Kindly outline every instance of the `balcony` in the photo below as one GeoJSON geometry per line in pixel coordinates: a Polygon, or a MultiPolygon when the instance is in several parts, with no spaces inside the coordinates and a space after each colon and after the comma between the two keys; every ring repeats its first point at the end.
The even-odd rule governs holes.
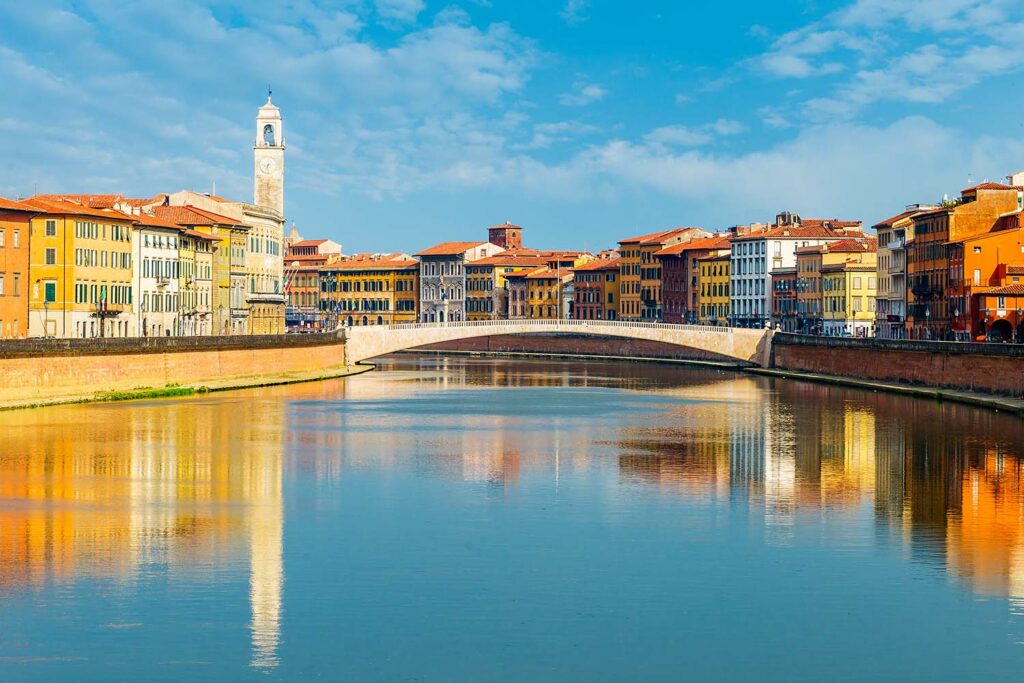
{"type": "Polygon", "coordinates": [[[167,276],[159,276],[155,278],[157,287],[160,288],[165,288],[169,284],[170,280],[167,276]]]}

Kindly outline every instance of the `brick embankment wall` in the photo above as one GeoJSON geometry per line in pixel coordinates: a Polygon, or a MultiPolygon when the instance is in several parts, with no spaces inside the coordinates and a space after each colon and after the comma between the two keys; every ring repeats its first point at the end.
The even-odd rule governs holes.
{"type": "Polygon", "coordinates": [[[777,333],[773,338],[772,367],[778,369],[975,392],[990,393],[1018,397],[1024,396],[1024,346],[987,344],[868,339],[825,338],[777,333]]]}
{"type": "Polygon", "coordinates": [[[666,343],[615,337],[579,336],[568,334],[557,334],[539,335],[501,335],[460,340],[418,347],[416,351],[424,350],[442,352],[448,351],[484,353],[523,353],[588,356],[609,356],[662,359],[709,361],[736,363],[734,359],[695,349],[686,348],[666,343]]]}
{"type": "Polygon", "coordinates": [[[142,388],[160,388],[172,384],[191,386],[237,378],[313,372],[344,365],[344,343],[335,334],[211,337],[184,337],[100,339],[38,339],[0,342],[0,403],[94,394],[98,392],[127,391],[142,388]]]}

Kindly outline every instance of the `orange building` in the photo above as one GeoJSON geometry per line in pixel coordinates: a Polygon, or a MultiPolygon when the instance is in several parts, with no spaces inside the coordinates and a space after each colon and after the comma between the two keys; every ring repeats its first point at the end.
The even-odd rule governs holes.
{"type": "Polygon", "coordinates": [[[620,306],[619,317],[624,320],[639,321],[660,321],[662,317],[662,263],[655,255],[666,247],[695,239],[710,237],[709,233],[701,229],[689,227],[666,230],[630,238],[620,241],[620,306]]]}
{"type": "MultiPolygon", "coordinates": [[[[952,328],[956,339],[966,342],[986,334],[988,328],[1003,316],[995,316],[986,324],[981,310],[977,309],[972,302],[974,292],[982,293],[989,288],[1002,286],[1007,279],[1007,264],[1024,263],[1024,231],[1018,228],[1001,230],[973,236],[948,245],[949,262],[948,281],[952,328]]],[[[1020,277],[1018,273],[1008,278],[1020,277]]],[[[1008,280],[1007,285],[1017,284],[1008,280]]],[[[1010,269],[1017,270],[1011,264],[1010,269]]]]}
{"type": "Polygon", "coordinates": [[[573,318],[583,320],[615,320],[618,312],[620,258],[615,258],[593,260],[574,269],[573,290],[574,306],[572,314],[573,318]]]}
{"type": "Polygon", "coordinates": [[[0,197],[0,339],[23,338],[28,335],[29,308],[28,303],[30,220],[33,214],[38,212],[18,202],[11,201],[0,197]]]}
{"type": "Polygon", "coordinates": [[[1004,216],[1018,211],[1018,188],[995,183],[987,183],[962,190],[960,200],[937,209],[912,216],[914,239],[907,244],[908,296],[907,328],[909,337],[939,339],[952,337],[957,303],[951,304],[952,295],[949,289],[950,257],[948,244],[961,242],[967,238],[992,231],[1004,216]]]}
{"type": "Polygon", "coordinates": [[[695,323],[699,319],[698,294],[699,261],[705,258],[729,253],[731,236],[699,238],[669,246],[655,253],[656,260],[660,261],[662,272],[662,317],[664,322],[676,324],[695,323]]]}
{"type": "Polygon", "coordinates": [[[533,319],[561,319],[570,317],[572,312],[572,299],[568,297],[573,279],[573,271],[566,269],[554,269],[543,267],[529,272],[525,275],[527,294],[528,318],[533,319]]]}

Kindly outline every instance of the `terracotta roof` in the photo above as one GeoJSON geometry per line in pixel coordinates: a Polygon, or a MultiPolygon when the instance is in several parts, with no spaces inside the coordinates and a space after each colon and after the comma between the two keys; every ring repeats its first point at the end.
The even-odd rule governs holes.
{"type": "Polygon", "coordinates": [[[522,226],[520,226],[506,222],[505,224],[501,224],[489,227],[488,230],[500,229],[503,228],[509,228],[523,230],[522,226]]]}
{"type": "Polygon", "coordinates": [[[328,241],[329,240],[323,239],[316,240],[305,240],[298,242],[292,244],[291,247],[299,247],[318,246],[328,241]]]}
{"type": "Polygon", "coordinates": [[[877,251],[877,239],[873,237],[865,237],[863,238],[850,238],[830,243],[826,246],[829,252],[872,252],[877,251]]]}
{"type": "Polygon", "coordinates": [[[41,194],[33,196],[35,198],[50,201],[66,201],[81,204],[88,207],[100,209],[105,208],[113,208],[123,197],[119,194],[41,194]]]}
{"type": "Polygon", "coordinates": [[[710,256],[697,260],[699,261],[718,261],[723,260],[727,261],[731,260],[731,254],[723,254],[715,256],[710,256]]]}
{"type": "Polygon", "coordinates": [[[695,250],[707,250],[728,249],[731,241],[731,237],[711,237],[707,238],[699,238],[687,242],[683,242],[669,246],[653,254],[657,257],[678,255],[686,251],[695,250]]]}
{"type": "Polygon", "coordinates": [[[485,266],[489,265],[498,266],[540,266],[545,265],[548,261],[550,257],[530,253],[528,254],[520,252],[503,252],[496,255],[468,262],[466,266],[485,266]]]}
{"type": "Polygon", "coordinates": [[[188,229],[182,229],[182,234],[191,237],[201,239],[208,241],[216,241],[220,238],[215,237],[215,236],[188,229]]]}
{"type": "Polygon", "coordinates": [[[526,274],[526,279],[548,279],[564,277],[564,276],[573,274],[571,269],[557,269],[557,270],[546,267],[542,267],[531,271],[526,274]]]}
{"type": "Polygon", "coordinates": [[[240,221],[192,206],[160,206],[154,207],[155,216],[171,221],[180,225],[220,225],[239,226],[243,225],[240,221]]]}
{"type": "Polygon", "coordinates": [[[9,200],[0,196],[0,209],[30,212],[37,212],[38,210],[30,206],[23,204],[22,202],[9,200]]]}
{"type": "Polygon", "coordinates": [[[986,182],[965,189],[961,191],[962,194],[972,192],[979,190],[1016,190],[1016,187],[1000,183],[992,182],[986,182]]]}
{"type": "Polygon", "coordinates": [[[681,228],[674,228],[620,240],[618,244],[657,244],[681,235],[689,231],[698,231],[702,229],[694,227],[683,227],[681,228]]]}
{"type": "Polygon", "coordinates": [[[148,227],[155,227],[175,229],[184,232],[184,228],[176,223],[165,218],[155,216],[149,214],[143,213],[132,217],[136,224],[148,227]]]}
{"type": "Polygon", "coordinates": [[[58,215],[66,215],[85,216],[103,218],[110,220],[130,221],[132,218],[120,212],[110,209],[99,209],[68,201],[43,199],[38,197],[32,197],[23,201],[22,203],[43,213],[58,215]]]}
{"type": "Polygon", "coordinates": [[[609,259],[597,259],[576,267],[572,269],[578,272],[585,271],[593,271],[616,270],[620,269],[621,258],[613,258],[609,259]]]}
{"type": "Polygon", "coordinates": [[[917,214],[933,210],[935,209],[913,209],[889,218],[874,225],[873,228],[888,227],[899,221],[915,216],[917,214]]]}
{"type": "Polygon", "coordinates": [[[399,253],[389,254],[358,254],[348,258],[326,264],[320,267],[323,270],[381,270],[410,268],[419,266],[419,261],[405,254],[399,253]]]}
{"type": "Polygon", "coordinates": [[[987,295],[1024,295],[1024,284],[1013,284],[987,290],[981,293],[987,295]]]}
{"type": "MultiPolygon", "coordinates": [[[[773,227],[765,231],[740,235],[733,238],[734,241],[761,239],[798,239],[805,238],[840,239],[848,236],[826,226],[822,222],[814,221],[803,221],[801,225],[773,227]]],[[[844,227],[853,227],[846,224],[844,227]]]]}
{"type": "Polygon", "coordinates": [[[1006,273],[1009,275],[1024,275],[1024,265],[1016,264],[1006,264],[1006,273]]]}
{"type": "Polygon", "coordinates": [[[825,265],[821,268],[821,272],[836,272],[844,270],[858,270],[856,271],[874,272],[877,270],[877,266],[873,264],[866,264],[859,261],[851,261],[853,260],[841,263],[825,265]]]}
{"type": "Polygon", "coordinates": [[[478,241],[473,242],[445,242],[435,245],[417,253],[416,256],[436,256],[457,255],[479,246],[486,244],[486,242],[478,241]]]}
{"type": "Polygon", "coordinates": [[[150,198],[122,198],[121,202],[129,206],[138,208],[139,207],[160,204],[164,202],[168,195],[164,194],[159,194],[150,198]]]}

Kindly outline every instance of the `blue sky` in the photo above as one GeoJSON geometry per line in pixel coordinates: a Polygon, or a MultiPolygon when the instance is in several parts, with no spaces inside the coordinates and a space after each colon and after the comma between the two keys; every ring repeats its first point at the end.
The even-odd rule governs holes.
{"type": "Polygon", "coordinates": [[[1024,68],[1024,4],[1017,0],[892,0],[729,2],[574,0],[542,1],[458,0],[248,1],[82,0],[63,2],[0,0],[0,73],[4,74],[0,130],[7,144],[0,166],[0,195],[12,196],[43,192],[120,192],[139,197],[188,187],[249,200],[255,113],[270,83],[285,118],[287,149],[286,212],[305,235],[336,238],[348,250],[416,250],[438,240],[479,238],[486,226],[510,220],[526,227],[530,246],[604,248],[627,236],[682,224],[714,228],[769,218],[784,208],[807,216],[863,219],[869,225],[913,202],[934,201],[967,185],[1024,168],[1024,110],[1019,79],[1024,68]]]}

